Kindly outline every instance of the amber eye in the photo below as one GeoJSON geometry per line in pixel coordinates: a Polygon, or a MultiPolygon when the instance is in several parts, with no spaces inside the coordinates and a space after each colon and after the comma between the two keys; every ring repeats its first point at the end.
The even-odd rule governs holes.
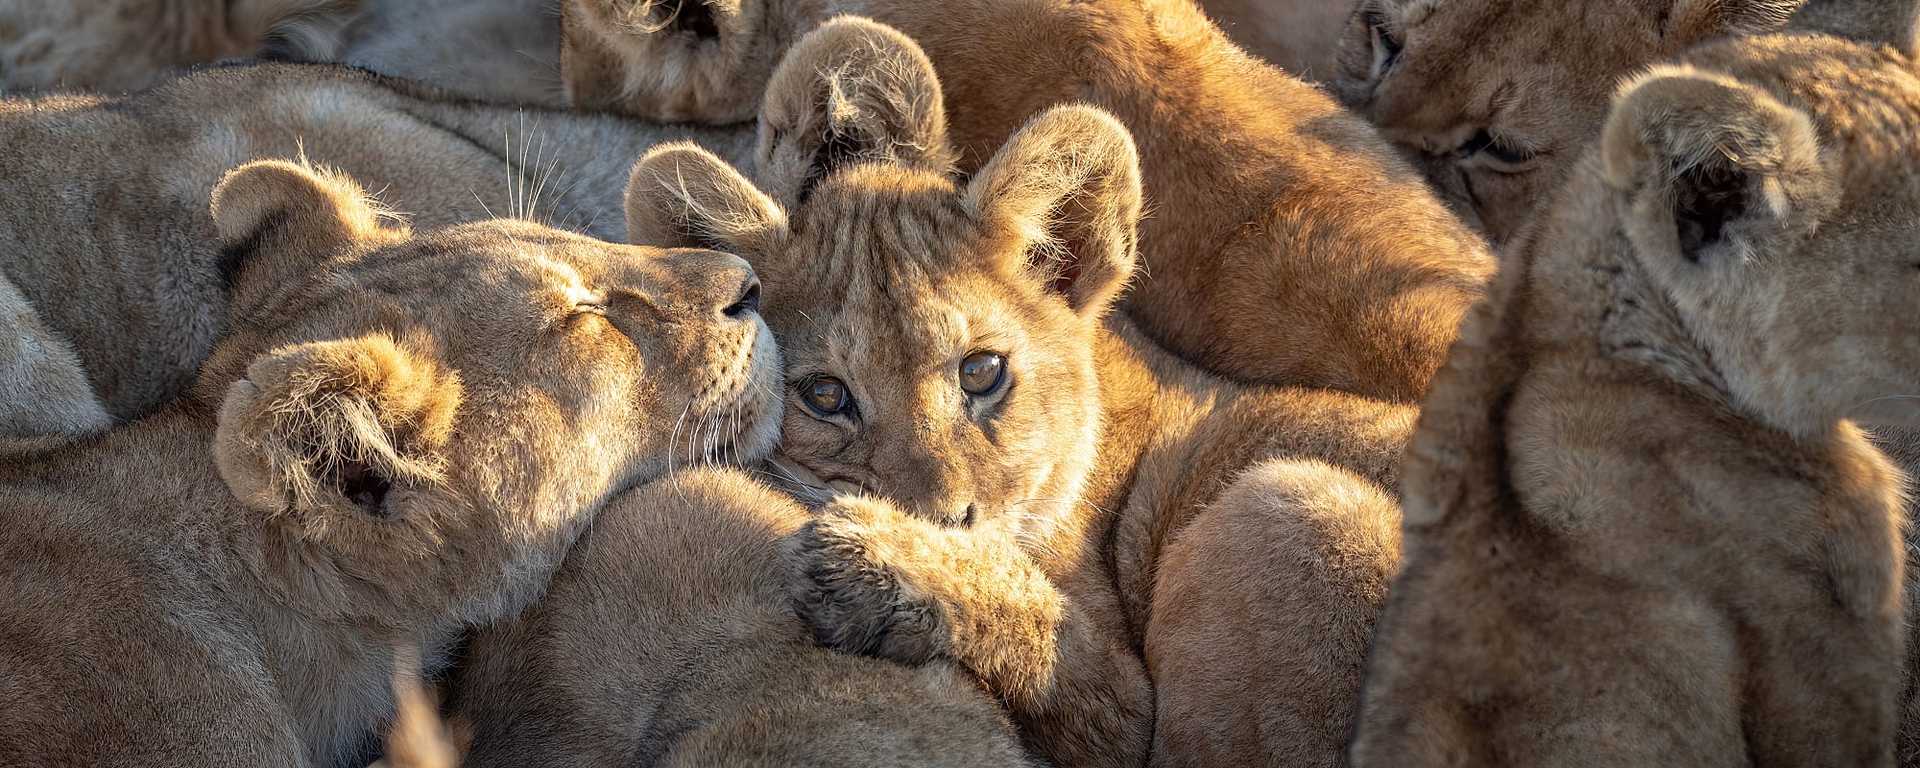
{"type": "Polygon", "coordinates": [[[959,380],[963,390],[974,396],[986,396],[996,391],[1005,383],[1005,357],[1001,354],[989,352],[978,352],[969,356],[962,361],[959,368],[959,380]]]}
{"type": "Polygon", "coordinates": [[[803,399],[810,409],[822,416],[832,416],[846,411],[850,405],[850,397],[844,382],[831,377],[821,376],[812,378],[802,383],[800,390],[803,399]]]}

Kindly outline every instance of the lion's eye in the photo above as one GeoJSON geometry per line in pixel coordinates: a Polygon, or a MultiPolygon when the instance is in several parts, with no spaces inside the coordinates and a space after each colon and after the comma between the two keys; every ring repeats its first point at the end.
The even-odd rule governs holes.
{"type": "Polygon", "coordinates": [[[977,352],[965,358],[959,366],[959,380],[963,390],[974,396],[983,396],[991,394],[1000,389],[1005,381],[1005,356],[991,352],[977,352]]]}
{"type": "Polygon", "coordinates": [[[1508,166],[1522,166],[1532,161],[1537,153],[1502,140],[1483,128],[1457,149],[1458,156],[1463,160],[1478,155],[1508,166]]]}
{"type": "Polygon", "coordinates": [[[802,398],[809,408],[821,416],[833,416],[845,411],[851,406],[851,398],[844,383],[832,377],[820,376],[805,380],[801,385],[802,398]]]}
{"type": "Polygon", "coordinates": [[[1374,58],[1374,62],[1372,76],[1377,79],[1385,75],[1396,63],[1402,52],[1404,47],[1402,42],[1391,28],[1386,15],[1378,10],[1373,10],[1368,13],[1366,21],[1369,27],[1374,58]]]}

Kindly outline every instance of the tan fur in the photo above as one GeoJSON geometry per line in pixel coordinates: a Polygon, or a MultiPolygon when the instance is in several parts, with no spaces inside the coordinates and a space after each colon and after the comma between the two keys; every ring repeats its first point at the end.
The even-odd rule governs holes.
{"type": "Polygon", "coordinates": [[[807,523],[809,513],[740,473],[695,469],[645,487],[611,503],[573,550],[543,600],[521,618],[480,632],[471,642],[455,682],[456,716],[474,723],[477,738],[468,766],[759,766],[995,768],[1030,764],[1002,710],[962,670],[947,662],[914,667],[838,654],[818,646],[791,607],[781,566],[780,541],[807,523]]]}
{"type": "Polygon", "coordinates": [[[1211,19],[1240,46],[1291,74],[1309,81],[1322,81],[1335,72],[1341,33],[1356,6],[1354,0],[1200,0],[1199,4],[1211,19]]]}
{"type": "MultiPolygon", "coordinates": [[[[1409,408],[1321,390],[1247,388],[1212,377],[1161,351],[1111,308],[1134,269],[1141,180],[1131,141],[1115,119],[1087,106],[1050,109],[1020,131],[963,186],[927,166],[952,150],[938,144],[939,103],[889,98],[933,85],[909,39],[874,23],[847,19],[816,30],[782,65],[817,77],[773,77],[803,91],[768,94],[770,103],[843,88],[842,119],[865,128],[842,136],[888,138],[879,144],[769,129],[761,165],[785,152],[823,160],[805,200],[789,210],[709,154],[690,147],[657,148],[636,167],[629,201],[635,236],[654,242],[722,244],[749,258],[767,280],[771,322],[788,353],[789,394],[782,454],[836,487],[872,493],[839,498],[788,544],[803,614],[828,646],[916,664],[950,659],[1006,702],[1029,745],[1052,764],[1083,765],[1216,764],[1215,759],[1333,766],[1352,718],[1365,636],[1395,557],[1391,487],[1413,414],[1409,408]],[[1187,658],[1234,654],[1278,677],[1317,681],[1279,694],[1210,677],[1158,676],[1187,658]],[[1010,385],[985,398],[961,392],[955,366],[979,350],[1005,354],[1010,385]],[[1190,537],[1200,545],[1251,518],[1266,524],[1233,533],[1261,556],[1252,563],[1211,563],[1176,554],[1190,537]],[[821,375],[845,381],[858,405],[851,414],[815,415],[799,395],[821,375]],[[1212,613],[1207,627],[1161,620],[1215,594],[1257,607],[1247,613],[1212,613]],[[1192,713],[1196,722],[1155,729],[1155,710],[1192,713]],[[1287,643],[1242,644],[1253,635],[1292,637],[1287,643]]],[[[774,188],[806,190],[808,185],[772,180],[774,188]]]]}
{"type": "Polygon", "coordinates": [[[361,0],[16,0],[0,5],[0,93],[57,90],[82,90],[117,93],[143,89],[188,66],[267,52],[282,58],[320,60],[332,57],[338,49],[339,32],[354,16],[361,0]]]}
{"type": "Polygon", "coordinates": [[[1375,124],[1410,156],[1446,199],[1499,243],[1510,239],[1560,184],[1599,129],[1612,93],[1621,80],[1690,47],[1720,37],[1779,29],[1803,0],[1363,0],[1344,28],[1338,69],[1328,78],[1332,93],[1375,124]],[[1403,48],[1387,68],[1376,30],[1403,48]],[[1482,131],[1499,143],[1487,148],[1482,131]]]}
{"type": "Polygon", "coordinates": [[[357,754],[393,708],[388,683],[392,649],[400,643],[441,649],[461,627],[514,614],[538,596],[567,547],[609,495],[665,471],[677,426],[700,425],[704,458],[755,458],[777,435],[778,351],[754,312],[726,312],[755,278],[741,260],[725,254],[616,246],[518,221],[484,222],[417,236],[381,223],[356,186],[296,165],[273,162],[243,166],[215,191],[214,216],[227,247],[240,255],[231,323],[189,399],[100,437],[9,459],[0,470],[0,505],[10,523],[0,535],[0,615],[8,629],[0,665],[9,704],[0,714],[0,762],[11,764],[204,766],[337,765],[357,754]]]}
{"type": "MultiPolygon", "coordinates": [[[[659,140],[693,138],[737,158],[751,151],[751,130],[664,128],[623,120],[449,101],[407,85],[328,66],[269,65],[208,70],[128,98],[64,97],[0,102],[0,221],[0,276],[31,308],[0,335],[43,334],[69,346],[108,414],[125,420],[167,403],[185,387],[225,322],[222,258],[204,200],[224,170],[247,160],[302,157],[349,172],[417,226],[431,228],[501,215],[545,221],[616,241],[624,235],[620,198],[632,159],[659,140]]],[[[0,423],[26,423],[31,429],[64,428],[74,411],[55,400],[0,398],[0,423]]]]}
{"type": "Polygon", "coordinates": [[[1141,148],[1148,212],[1142,230],[1143,278],[1128,298],[1129,313],[1159,344],[1213,371],[1245,382],[1332,388],[1368,396],[1410,401],[1420,397],[1492,265],[1481,241],[1446,210],[1373,130],[1321,92],[1245,55],[1186,0],[953,0],[936,4],[874,0],[703,0],[719,28],[718,44],[693,49],[685,33],[655,32],[607,21],[625,0],[572,0],[564,7],[567,54],[594,55],[598,65],[566,69],[568,88],[627,94],[619,107],[652,116],[738,118],[736,111],[702,112],[707,104],[746,104],[768,83],[774,52],[832,12],[862,13],[899,28],[923,45],[942,76],[960,170],[976,171],[1017,128],[1048,107],[1084,100],[1111,112],[1135,135],[1141,148]],[[605,40],[582,51],[588,32],[605,40]],[[643,78],[647,87],[620,89],[643,78]]]}
{"type": "Polygon", "coordinates": [[[1902,658],[1903,478],[1848,419],[1909,426],[1920,420],[1920,342],[1910,312],[1920,205],[1920,78],[1907,55],[1830,38],[1774,35],[1708,45],[1623,87],[1597,147],[1533,233],[1517,243],[1494,299],[1477,317],[1426,405],[1407,469],[1406,562],[1376,638],[1354,758],[1356,766],[1677,764],[1681,765],[1892,765],[1902,658]]]}
{"type": "Polygon", "coordinates": [[[337,60],[387,75],[412,79],[465,96],[491,102],[559,107],[564,99],[559,74],[559,33],[558,0],[361,0],[365,9],[343,33],[337,60]]]}

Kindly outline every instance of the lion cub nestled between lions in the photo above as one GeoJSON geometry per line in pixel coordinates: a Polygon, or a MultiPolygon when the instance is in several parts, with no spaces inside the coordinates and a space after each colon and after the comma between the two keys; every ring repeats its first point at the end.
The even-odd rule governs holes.
{"type": "Polygon", "coordinates": [[[1397,552],[1396,464],[1412,427],[1412,408],[1325,390],[1246,387],[1222,381],[1162,351],[1113,308],[1135,271],[1142,179],[1130,136],[1111,116],[1085,106],[1051,108],[1022,129],[964,184],[952,177],[939,80],[913,41],[873,22],[843,18],[808,35],[774,74],[763,111],[759,188],[710,153],[685,145],[656,148],[635,167],[628,208],[635,237],[658,244],[719,246],[747,257],[767,279],[770,320],[789,358],[782,455],[840,489],[878,494],[841,496],[788,542],[792,589],[815,636],[831,648],[912,664],[957,664],[1007,706],[1028,748],[1058,765],[1212,764],[1274,758],[1295,765],[1336,765],[1352,718],[1367,638],[1397,552]]]}
{"type": "Polygon", "coordinates": [[[237,169],[214,191],[213,220],[229,260],[231,322],[190,397],[127,427],[7,460],[0,471],[0,623],[7,639],[0,646],[0,765],[332,766],[364,754],[376,729],[393,711],[388,681],[395,645],[441,646],[464,625],[510,616],[537,597],[568,546],[608,496],[661,473],[678,414],[709,424],[715,454],[758,457],[777,434],[777,349],[756,311],[758,283],[743,261],[725,254],[616,246],[519,221],[484,222],[417,236],[383,223],[356,186],[297,165],[266,161],[237,169]]]}
{"type": "Polygon", "coordinates": [[[1429,398],[1406,474],[1407,557],[1377,636],[1353,758],[1357,766],[1552,765],[1622,764],[1890,766],[1902,653],[1902,477],[1849,420],[1910,425],[1920,421],[1920,337],[1912,304],[1920,279],[1920,83],[1909,52],[1817,35],[1778,35],[1711,44],[1622,87],[1599,143],[1539,228],[1517,245],[1491,304],[1476,318],[1429,398]]]}

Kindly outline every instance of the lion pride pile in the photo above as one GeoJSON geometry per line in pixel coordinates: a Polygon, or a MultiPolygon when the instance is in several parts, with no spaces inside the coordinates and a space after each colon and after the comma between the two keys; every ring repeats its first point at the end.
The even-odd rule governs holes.
{"type": "Polygon", "coordinates": [[[22,0],[0,11],[0,766],[932,766],[1920,766],[1920,569],[1909,572],[1909,478],[1920,462],[1920,0],[22,0]]]}

